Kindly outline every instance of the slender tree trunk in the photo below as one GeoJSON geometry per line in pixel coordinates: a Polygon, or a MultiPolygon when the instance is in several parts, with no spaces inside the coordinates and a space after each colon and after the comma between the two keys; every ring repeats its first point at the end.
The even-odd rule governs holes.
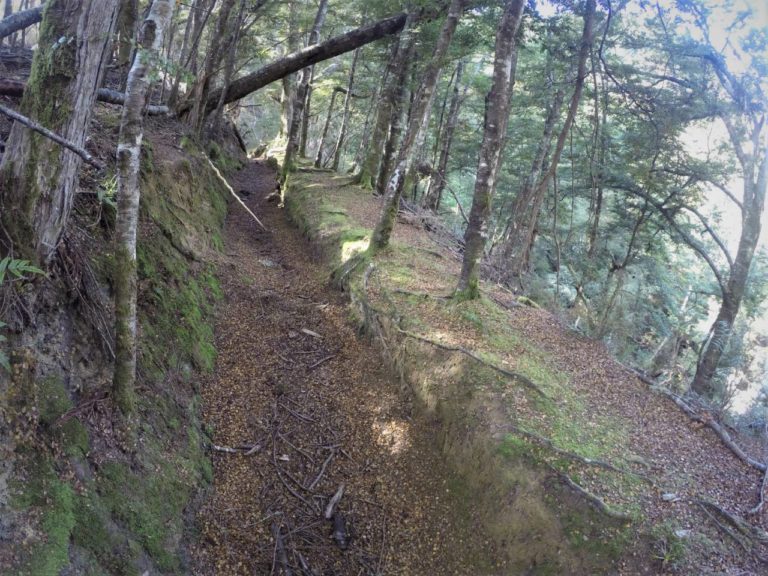
{"type": "Polygon", "coordinates": [[[120,5],[117,24],[117,55],[116,62],[119,67],[127,67],[130,63],[131,56],[133,49],[133,43],[138,22],[139,14],[138,0],[120,0],[120,5]]]}
{"type": "Polygon", "coordinates": [[[505,276],[508,282],[519,281],[529,266],[530,254],[535,238],[537,224],[541,205],[550,180],[558,166],[561,154],[578,109],[586,75],[586,63],[592,45],[596,4],[596,0],[587,0],[585,8],[583,32],[579,52],[575,85],[564,124],[561,130],[548,168],[541,179],[536,185],[531,199],[527,201],[523,198],[515,202],[511,218],[510,235],[504,248],[505,262],[505,276]],[[519,213],[528,211],[522,219],[519,213]]]}
{"type": "Polygon", "coordinates": [[[215,101],[210,109],[206,108],[211,85],[214,79],[216,71],[222,59],[221,46],[225,38],[230,16],[235,0],[223,0],[218,16],[216,32],[212,36],[205,62],[205,67],[202,76],[198,78],[193,90],[194,98],[194,105],[189,120],[190,125],[198,136],[202,135],[206,114],[219,105],[220,97],[215,101]]]}
{"type": "Polygon", "coordinates": [[[226,53],[224,70],[222,84],[223,89],[218,103],[216,108],[211,114],[210,133],[213,138],[220,134],[223,121],[224,103],[224,95],[232,79],[243,22],[247,0],[240,0],[240,4],[234,24],[226,45],[226,53]]]}
{"type": "Polygon", "coordinates": [[[461,60],[457,65],[455,82],[444,130],[443,131],[437,170],[437,177],[431,180],[427,193],[425,194],[423,203],[424,207],[433,211],[437,211],[439,207],[445,185],[445,181],[447,176],[447,169],[454,133],[458,122],[458,118],[461,101],[460,88],[462,77],[464,64],[461,60]]]}
{"type": "MultiPolygon", "coordinates": [[[[296,77],[295,72],[282,77],[281,80],[282,87],[281,92],[281,105],[280,128],[277,139],[281,146],[287,146],[288,133],[292,122],[296,93],[296,77]]],[[[289,13],[288,26],[287,49],[288,54],[296,53],[299,48],[299,39],[297,29],[297,17],[296,2],[293,0],[289,0],[288,5],[289,13]]]]}
{"type": "Polygon", "coordinates": [[[390,114],[384,147],[379,164],[379,169],[375,184],[375,190],[378,195],[383,195],[385,190],[387,181],[392,170],[392,163],[402,134],[403,118],[407,94],[406,87],[409,69],[414,64],[413,59],[415,40],[414,33],[408,31],[407,37],[402,39],[403,58],[397,71],[393,94],[388,108],[390,114]]]}
{"type": "Polygon", "coordinates": [[[396,96],[396,79],[399,71],[404,64],[405,53],[401,51],[401,42],[399,37],[392,44],[387,66],[382,80],[379,99],[376,108],[376,116],[374,121],[370,140],[365,151],[365,156],[361,163],[359,174],[355,178],[355,182],[364,188],[371,189],[375,186],[383,148],[387,135],[394,100],[396,96]]]}
{"type": "Polygon", "coordinates": [[[360,48],[354,51],[348,79],[347,92],[345,96],[342,120],[334,152],[332,167],[333,171],[338,171],[346,137],[350,111],[350,106],[353,95],[354,76],[360,52],[360,48]]]}
{"type": "Polygon", "coordinates": [[[137,328],[136,305],[137,294],[136,245],[140,198],[139,178],[141,149],[143,134],[143,108],[146,104],[150,86],[149,74],[152,58],[161,52],[163,44],[163,37],[172,17],[174,0],[154,0],[149,13],[142,25],[140,47],[129,74],[119,136],[117,159],[117,189],[118,205],[116,226],[115,268],[116,272],[115,289],[116,355],[113,385],[116,404],[125,415],[133,411],[136,367],[137,328]]]}
{"type": "Polygon", "coordinates": [[[334,106],[337,95],[341,92],[335,88],[332,93],[325,122],[314,162],[314,166],[318,168],[322,167],[323,161],[323,152],[331,121],[334,106]]]}
{"type": "MultiPolygon", "coordinates": [[[[314,72],[314,67],[309,67],[302,70],[299,74],[296,91],[292,120],[289,128],[283,167],[283,180],[289,172],[293,170],[299,147],[303,124],[308,118],[309,111],[306,107],[309,102],[309,94],[310,82],[314,72]]],[[[308,41],[307,46],[314,46],[319,40],[320,34],[327,12],[328,0],[321,0],[318,9],[308,41]]]]}
{"type": "Polygon", "coordinates": [[[490,215],[492,198],[494,191],[508,124],[511,92],[514,84],[516,56],[516,35],[521,21],[525,0],[510,0],[507,4],[497,31],[492,85],[486,97],[486,102],[483,139],[480,150],[473,197],[473,202],[465,235],[465,248],[461,271],[456,291],[456,297],[473,299],[479,297],[479,267],[488,235],[488,220],[490,215]]]}
{"type": "MultiPolygon", "coordinates": [[[[80,147],[84,145],[96,97],[110,49],[110,40],[117,14],[117,0],[50,0],[45,8],[38,49],[35,53],[29,80],[21,103],[20,112],[80,147]]],[[[18,252],[41,264],[47,263],[53,255],[69,218],[76,188],[80,157],[17,123],[11,129],[0,169],[0,217],[18,252]]]]}
{"type": "Polygon", "coordinates": [[[178,94],[182,71],[187,60],[189,51],[190,39],[194,21],[194,14],[198,0],[192,0],[188,10],[187,19],[185,24],[180,53],[170,90],[168,100],[168,104],[169,108],[174,109],[178,100],[178,94]]]}

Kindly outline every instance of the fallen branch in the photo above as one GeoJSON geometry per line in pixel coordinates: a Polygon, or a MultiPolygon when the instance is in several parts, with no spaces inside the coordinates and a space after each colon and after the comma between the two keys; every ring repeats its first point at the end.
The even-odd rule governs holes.
{"type": "Polygon", "coordinates": [[[613,471],[617,473],[632,475],[640,478],[649,482],[652,482],[648,477],[629,470],[623,469],[613,465],[608,462],[584,457],[578,454],[564,450],[554,445],[552,441],[544,437],[524,429],[513,426],[509,428],[514,432],[548,448],[560,455],[579,462],[589,466],[593,466],[613,471]]]}
{"type": "Polygon", "coordinates": [[[37,7],[17,12],[0,20],[0,40],[16,32],[38,23],[42,20],[42,14],[44,6],[37,7]]]}
{"type": "Polygon", "coordinates": [[[575,482],[566,474],[549,465],[549,466],[567,485],[581,496],[590,502],[598,511],[611,518],[623,521],[631,522],[634,519],[629,515],[625,514],[612,508],[600,498],[587,490],[575,482]]]}
{"type": "Polygon", "coordinates": [[[229,184],[227,180],[223,177],[218,169],[206,155],[205,157],[210,166],[215,172],[218,178],[225,186],[232,196],[258,224],[263,230],[267,230],[265,226],[240,198],[229,184]]]}
{"type": "Polygon", "coordinates": [[[326,356],[315,362],[309,366],[308,365],[308,370],[310,370],[314,369],[318,367],[324,363],[334,358],[336,354],[333,354],[326,356]]]}
{"type": "Polygon", "coordinates": [[[708,418],[701,415],[690,406],[679,396],[659,385],[640,371],[630,367],[622,365],[625,369],[645,383],[669,398],[684,412],[693,420],[709,427],[734,454],[744,462],[750,466],[760,471],[764,472],[768,471],[768,466],[764,463],[758,461],[749,456],[741,447],[737,445],[728,432],[716,421],[712,418],[708,418]]]}
{"type": "Polygon", "coordinates": [[[308,490],[311,491],[315,488],[322,478],[325,473],[328,466],[335,455],[335,450],[331,450],[330,454],[323,463],[319,472],[315,479],[312,481],[308,487],[308,490]]]}
{"type": "Polygon", "coordinates": [[[212,444],[211,449],[215,451],[233,454],[242,454],[246,456],[252,455],[261,450],[261,445],[258,444],[247,446],[246,445],[234,447],[223,446],[212,444]]]}
{"type": "MultiPolygon", "coordinates": [[[[26,88],[26,82],[19,80],[6,78],[0,80],[0,95],[18,98],[22,97],[26,88]]],[[[124,105],[125,101],[125,94],[117,91],[105,88],[102,88],[97,91],[97,101],[110,104],[120,105],[124,105]]],[[[160,116],[169,114],[169,107],[161,105],[147,105],[144,111],[151,116],[160,116]]]]}
{"type": "Polygon", "coordinates": [[[92,156],[88,151],[74,143],[62,137],[23,115],[0,104],[0,113],[22,124],[80,156],[85,162],[99,169],[105,168],[103,164],[92,156]]]}

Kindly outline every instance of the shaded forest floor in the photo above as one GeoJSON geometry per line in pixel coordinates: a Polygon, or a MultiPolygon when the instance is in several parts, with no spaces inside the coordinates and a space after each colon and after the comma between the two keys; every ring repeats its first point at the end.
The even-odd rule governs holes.
{"type": "MultiPolygon", "coordinates": [[[[321,267],[300,233],[288,224],[283,211],[263,199],[274,188],[274,173],[254,162],[232,179],[234,188],[246,192],[246,201],[266,222],[265,233],[240,209],[232,207],[227,226],[225,258],[218,268],[227,299],[217,326],[218,368],[204,395],[205,416],[217,445],[237,448],[240,454],[216,453],[214,493],[200,516],[204,538],[195,552],[202,573],[280,573],[281,567],[339,574],[502,574],[505,570],[466,503],[467,488],[446,468],[435,441],[437,424],[413,410],[410,394],[388,376],[379,359],[379,352],[362,340],[350,325],[345,298],[328,286],[328,267],[321,267]],[[323,508],[342,483],[347,489],[339,505],[343,538],[333,537],[334,523],[321,519],[323,508]]],[[[602,459],[630,473],[617,478],[599,468],[569,463],[564,471],[612,508],[635,518],[631,537],[651,539],[639,558],[627,553],[619,564],[621,573],[656,573],[757,574],[766,566],[758,559],[765,551],[759,541],[743,539],[726,518],[700,504],[702,500],[714,502],[731,514],[749,518],[753,528],[766,528],[766,511],[750,518],[747,512],[758,502],[761,474],[736,458],[709,429],[694,424],[669,400],[654,392],[610,358],[604,347],[565,328],[547,311],[513,304],[505,291],[485,285],[487,297],[479,303],[447,303],[438,296],[450,292],[460,263],[420,226],[401,222],[395,229],[394,248],[379,258],[372,299],[395,305],[419,332],[436,335],[442,343],[474,350],[490,361],[525,375],[557,399],[557,411],[542,410],[512,388],[494,391],[511,424],[494,436],[509,441],[518,427],[550,439],[556,448],[587,459],[602,459]]],[[[355,232],[349,246],[359,245],[379,214],[379,200],[330,172],[298,173],[299,186],[314,194],[314,217],[328,220],[328,230],[345,226],[355,232]]]]}
{"type": "Polygon", "coordinates": [[[468,506],[461,482],[447,469],[434,442],[433,423],[414,413],[408,396],[383,368],[378,351],[358,336],[349,321],[345,298],[328,286],[327,273],[311,255],[308,244],[286,220],[285,212],[263,198],[274,189],[275,172],[254,162],[234,177],[232,183],[267,226],[264,232],[239,206],[231,206],[225,233],[225,253],[217,269],[225,296],[216,327],[217,367],[209,382],[203,385],[204,418],[218,447],[237,449],[238,453],[214,451],[214,484],[210,498],[200,513],[201,539],[194,551],[198,574],[287,574],[286,567],[296,574],[492,574],[504,572],[468,506]],[[346,491],[336,507],[336,522],[324,520],[323,511],[342,483],[346,491]]]}

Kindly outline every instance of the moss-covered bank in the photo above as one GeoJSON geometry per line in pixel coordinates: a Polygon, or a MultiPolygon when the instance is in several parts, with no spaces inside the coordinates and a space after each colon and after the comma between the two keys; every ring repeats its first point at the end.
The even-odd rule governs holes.
{"type": "MultiPolygon", "coordinates": [[[[43,307],[36,326],[13,338],[13,374],[0,389],[1,413],[8,417],[6,436],[14,439],[7,456],[13,460],[12,473],[1,505],[8,518],[2,527],[6,547],[0,546],[0,572],[34,576],[109,574],[123,575],[187,573],[186,549],[195,497],[213,478],[199,417],[199,380],[214,367],[213,309],[221,295],[209,256],[221,247],[221,231],[227,207],[227,194],[197,147],[187,141],[183,147],[149,133],[142,160],[142,207],[138,249],[140,345],[136,415],[130,424],[116,423],[109,394],[109,359],[91,325],[84,320],[83,302],[62,291],[59,283],[46,288],[50,302],[43,307]]],[[[97,280],[106,303],[112,282],[119,278],[114,269],[108,226],[85,251],[87,266],[97,280]]]]}

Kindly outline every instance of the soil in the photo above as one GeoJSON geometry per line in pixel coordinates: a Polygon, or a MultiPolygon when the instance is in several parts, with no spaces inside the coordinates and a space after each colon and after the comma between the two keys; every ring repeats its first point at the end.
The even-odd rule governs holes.
{"type": "Polygon", "coordinates": [[[328,277],[297,230],[288,223],[284,210],[264,199],[275,187],[275,172],[254,161],[232,179],[232,186],[266,225],[266,232],[243,210],[233,205],[226,225],[225,250],[217,269],[225,297],[218,316],[216,342],[219,353],[215,373],[203,387],[203,413],[213,437],[214,482],[211,494],[198,517],[202,536],[193,550],[196,574],[425,574],[505,574],[503,562],[486,537],[469,505],[464,485],[446,467],[438,450],[437,424],[416,413],[411,396],[382,366],[378,350],[358,335],[349,318],[345,298],[329,286],[328,277]],[[342,485],[345,489],[330,521],[325,519],[325,508],[342,485]]]}

